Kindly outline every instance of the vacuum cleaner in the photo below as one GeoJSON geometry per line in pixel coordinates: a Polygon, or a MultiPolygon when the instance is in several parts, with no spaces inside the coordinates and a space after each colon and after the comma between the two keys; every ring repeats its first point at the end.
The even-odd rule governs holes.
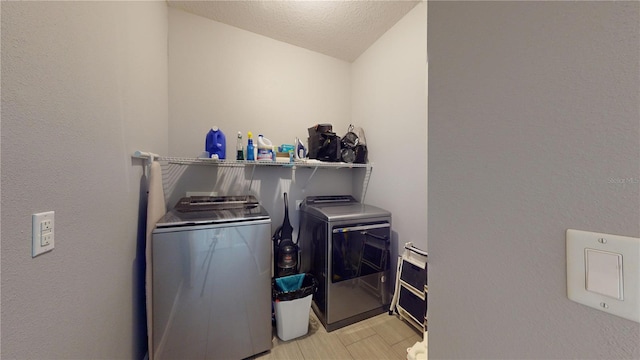
{"type": "Polygon", "coordinates": [[[293,235],[293,228],[289,221],[288,206],[288,200],[287,193],[284,193],[284,202],[285,210],[283,224],[276,229],[272,238],[274,245],[274,277],[281,277],[295,274],[299,272],[298,263],[299,246],[292,240],[293,235]]]}

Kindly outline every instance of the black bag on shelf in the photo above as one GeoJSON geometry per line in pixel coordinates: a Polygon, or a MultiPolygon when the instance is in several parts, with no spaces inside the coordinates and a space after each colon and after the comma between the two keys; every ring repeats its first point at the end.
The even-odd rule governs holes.
{"type": "Polygon", "coordinates": [[[309,158],[329,162],[337,162],[341,161],[340,146],[340,137],[335,134],[332,130],[332,124],[319,124],[312,127],[308,128],[309,136],[308,140],[309,150],[309,158]]]}
{"type": "Polygon", "coordinates": [[[346,134],[341,140],[341,149],[340,156],[343,161],[349,163],[356,163],[363,164],[367,162],[367,151],[366,140],[364,136],[364,130],[361,128],[356,128],[352,125],[350,125],[346,134]]]}

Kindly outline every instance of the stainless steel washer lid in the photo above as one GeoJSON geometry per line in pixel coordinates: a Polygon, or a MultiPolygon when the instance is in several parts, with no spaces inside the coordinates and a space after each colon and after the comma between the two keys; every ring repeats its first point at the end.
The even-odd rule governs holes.
{"type": "Polygon", "coordinates": [[[157,222],[156,227],[160,228],[184,226],[212,224],[252,221],[257,220],[269,219],[269,215],[265,209],[260,205],[254,197],[220,196],[222,197],[207,197],[204,201],[201,197],[187,198],[183,198],[177,203],[175,208],[170,211],[157,222]]]}
{"type": "Polygon", "coordinates": [[[345,203],[341,202],[334,203],[330,202],[310,204],[305,201],[301,207],[301,211],[308,213],[312,215],[329,221],[348,220],[360,220],[368,218],[385,217],[391,217],[391,212],[375,206],[354,202],[349,202],[345,203]]]}
{"type": "Polygon", "coordinates": [[[242,208],[259,204],[258,200],[253,195],[242,195],[240,196],[194,196],[181,198],[175,206],[174,209],[180,212],[206,211],[213,210],[224,210],[242,208]]]}

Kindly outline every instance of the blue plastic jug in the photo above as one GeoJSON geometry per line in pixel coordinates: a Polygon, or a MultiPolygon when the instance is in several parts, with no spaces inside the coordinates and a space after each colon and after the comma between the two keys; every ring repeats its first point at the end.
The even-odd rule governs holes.
{"type": "Polygon", "coordinates": [[[210,156],[215,158],[215,154],[220,160],[226,159],[226,139],[224,134],[219,128],[214,126],[209,131],[206,136],[205,150],[209,152],[210,156]]]}

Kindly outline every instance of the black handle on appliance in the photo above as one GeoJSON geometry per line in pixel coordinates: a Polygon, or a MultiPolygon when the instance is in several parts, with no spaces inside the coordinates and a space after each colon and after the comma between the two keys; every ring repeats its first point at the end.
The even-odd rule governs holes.
{"type": "Polygon", "coordinates": [[[380,240],[387,242],[389,241],[389,237],[385,235],[383,236],[382,236],[367,232],[368,231],[361,231],[361,234],[380,240]]]}
{"type": "Polygon", "coordinates": [[[428,252],[424,251],[413,246],[414,245],[408,246],[406,244],[404,248],[415,253],[423,256],[428,257],[428,252]]]}

